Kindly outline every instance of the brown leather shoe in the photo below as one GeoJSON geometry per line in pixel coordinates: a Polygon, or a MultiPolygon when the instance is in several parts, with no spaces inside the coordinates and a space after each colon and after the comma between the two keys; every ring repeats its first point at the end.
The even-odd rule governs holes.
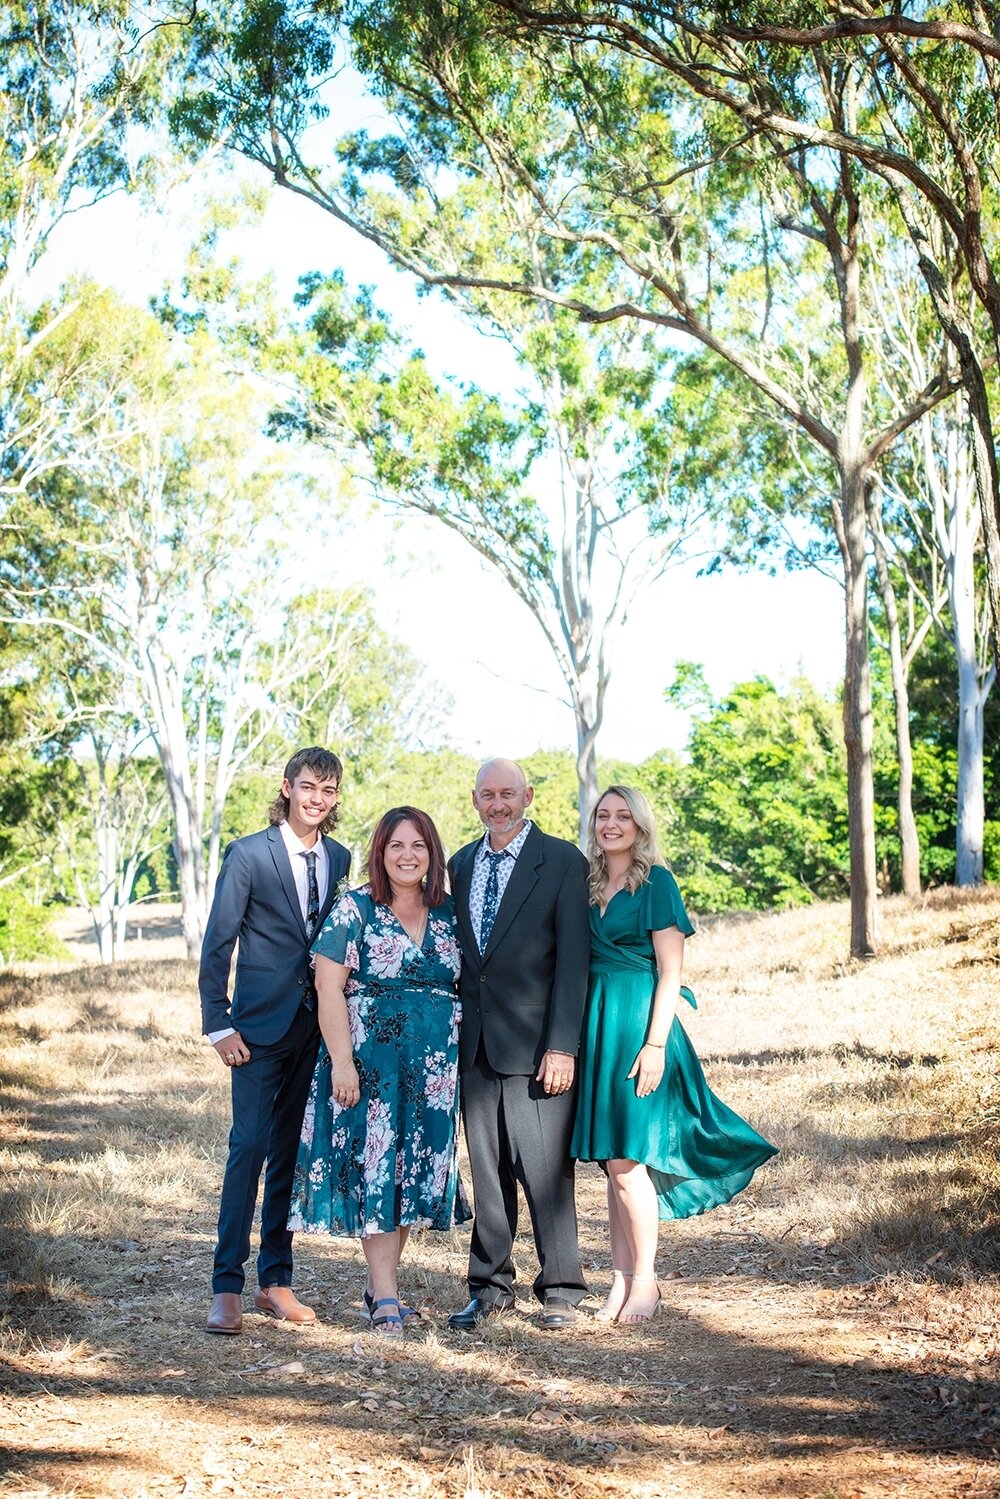
{"type": "Polygon", "coordinates": [[[299,1302],[290,1287],[275,1286],[266,1288],[259,1288],[254,1296],[254,1304],[258,1310],[279,1320],[306,1325],[316,1321],[316,1313],[312,1308],[299,1302]]]}
{"type": "Polygon", "coordinates": [[[227,1335],[239,1335],[242,1330],[242,1305],[241,1296],[237,1293],[216,1293],[205,1326],[206,1333],[227,1335]]]}

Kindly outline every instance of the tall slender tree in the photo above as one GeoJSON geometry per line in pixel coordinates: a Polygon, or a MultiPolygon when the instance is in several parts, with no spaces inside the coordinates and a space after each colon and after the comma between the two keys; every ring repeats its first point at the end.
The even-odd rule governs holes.
{"type": "MultiPolygon", "coordinates": [[[[562,309],[500,295],[460,297],[464,311],[511,346],[527,386],[516,404],[471,384],[456,392],[434,377],[424,356],[406,347],[364,295],[352,300],[339,278],[311,283],[307,340],[283,360],[295,381],[295,395],[283,421],[342,452],[363,455],[362,470],[376,497],[433,516],[455,531],[499,573],[536,618],[565,685],[575,724],[581,840],[597,795],[597,746],[616,643],[637,599],[680,555],[709,512],[689,436],[678,429],[683,396],[663,381],[666,360],[646,329],[635,323],[588,331],[562,309]]],[[[483,190],[474,214],[467,195],[461,214],[484,257],[501,236],[496,200],[483,190]]],[[[542,278],[558,279],[526,211],[520,241],[502,240],[506,253],[520,247],[542,278]]]]}
{"type": "Polygon", "coordinates": [[[148,732],[160,760],[169,799],[185,937],[191,955],[199,949],[218,863],[224,800],[239,767],[313,708],[316,696],[332,694],[364,629],[354,590],[326,596],[316,613],[295,606],[310,584],[297,581],[308,561],[288,549],[293,518],[303,505],[293,473],[263,448],[261,433],[266,407],[261,393],[229,375],[205,339],[171,340],[152,317],[91,288],[45,346],[44,359],[56,366],[64,342],[76,362],[80,344],[88,345],[87,380],[78,382],[62,451],[45,487],[37,480],[12,508],[0,569],[0,601],[4,622],[49,636],[69,636],[128,686],[139,725],[148,732]]]}
{"type": "MultiPolygon", "coordinates": [[[[675,37],[666,53],[658,33],[616,29],[617,6],[596,16],[586,7],[455,6],[429,9],[406,4],[350,7],[357,56],[370,69],[402,124],[374,153],[366,142],[346,147],[343,174],[326,172],[313,161],[305,128],[317,103],[310,67],[332,40],[320,21],[295,22],[287,10],[246,8],[237,43],[209,27],[201,56],[206,86],[176,114],[181,128],[197,135],[225,127],[235,147],[270,171],[274,179],[357,229],[425,281],[460,295],[512,292],[565,308],[594,325],[630,319],[694,339],[731,365],[827,454],[838,475],[829,515],[842,559],[847,640],[844,703],[852,848],[852,952],[870,954],[878,945],[867,606],[867,497],[874,467],[903,430],[955,386],[943,375],[874,422],[862,330],[863,188],[851,154],[815,150],[805,139],[790,149],[764,118],[744,130],[740,87],[695,87],[702,77],[675,37]],[[485,263],[454,238],[442,248],[441,226],[458,220],[466,183],[492,175],[516,225],[518,204],[527,200],[546,240],[565,255],[601,252],[615,261],[625,282],[553,287],[528,257],[485,263]],[[835,397],[815,377],[827,354],[801,348],[790,300],[778,305],[783,269],[799,282],[797,298],[828,296],[840,338],[834,366],[835,397]],[[775,229],[806,244],[787,269],[775,229]],[[249,49],[270,59],[268,69],[246,67],[249,49]],[[391,196],[381,189],[387,169],[398,190],[391,196]]],[[[804,96],[820,99],[828,142],[858,129],[857,79],[853,67],[830,50],[793,64],[768,54],[737,81],[766,95],[773,115],[804,96]]]]}

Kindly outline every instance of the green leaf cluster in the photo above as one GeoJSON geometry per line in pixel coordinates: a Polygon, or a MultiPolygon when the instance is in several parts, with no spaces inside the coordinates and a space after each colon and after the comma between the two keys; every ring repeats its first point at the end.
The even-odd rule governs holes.
{"type": "Polygon", "coordinates": [[[680,785],[671,863],[693,906],[704,911],[784,907],[843,897],[849,884],[845,761],[837,710],[805,680],[795,681],[783,694],[764,676],[734,686],[733,690],[694,721],[680,785]]]}
{"type": "Polygon", "coordinates": [[[24,892],[13,884],[0,888],[0,965],[39,959],[66,957],[66,949],[52,930],[52,909],[31,902],[24,892]]]}

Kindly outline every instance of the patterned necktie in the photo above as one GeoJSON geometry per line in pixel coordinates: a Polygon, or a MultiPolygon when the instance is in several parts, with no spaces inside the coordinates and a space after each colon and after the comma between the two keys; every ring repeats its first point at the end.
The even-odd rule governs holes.
{"type": "Polygon", "coordinates": [[[499,903],[499,883],[498,878],[500,862],[509,856],[506,850],[496,853],[487,850],[487,857],[490,862],[484,893],[480,926],[479,943],[481,953],[485,951],[496,916],[499,903]]]}
{"type": "MultiPolygon", "coordinates": [[[[307,905],[305,924],[307,938],[311,939],[318,923],[319,915],[319,895],[316,869],[317,855],[313,850],[304,854],[307,868],[307,905]]],[[[315,1005],[315,993],[314,980],[311,973],[303,993],[302,1003],[307,1010],[312,1011],[315,1005]]]]}
{"type": "Polygon", "coordinates": [[[306,935],[311,939],[317,926],[319,915],[319,896],[317,875],[316,870],[317,856],[316,852],[306,852],[305,857],[307,868],[307,910],[305,919],[306,935]]]}

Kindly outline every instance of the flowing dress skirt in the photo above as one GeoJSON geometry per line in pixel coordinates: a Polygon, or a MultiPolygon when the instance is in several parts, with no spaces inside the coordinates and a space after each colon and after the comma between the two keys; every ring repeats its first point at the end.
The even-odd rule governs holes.
{"type": "MultiPolygon", "coordinates": [[[[678,1017],[673,1019],[667,1038],[664,1075],[654,1093],[640,1099],[629,1073],[646,1038],[657,982],[657,971],[651,932],[676,925],[686,936],[693,931],[673,876],[657,865],[637,892],[620,891],[602,914],[591,906],[592,955],[587,1006],[581,1039],[577,1112],[570,1154],[581,1160],[631,1159],[646,1165],[656,1188],[660,1219],[691,1217],[727,1202],[746,1187],[757,1168],[778,1151],[710,1090],[693,1047],[678,1017]]],[[[682,987],[682,996],[695,1008],[694,994],[682,987]]]]}

